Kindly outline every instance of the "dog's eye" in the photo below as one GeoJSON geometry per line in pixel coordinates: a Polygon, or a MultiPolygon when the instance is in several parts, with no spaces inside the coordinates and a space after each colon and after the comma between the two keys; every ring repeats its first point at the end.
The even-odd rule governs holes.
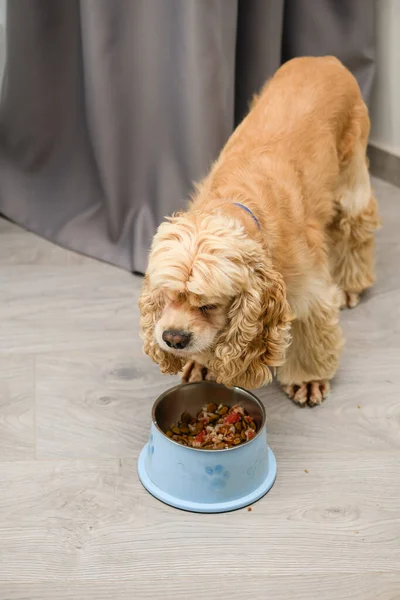
{"type": "Polygon", "coordinates": [[[213,305],[209,304],[211,305],[206,305],[199,307],[199,310],[204,314],[208,312],[209,311],[214,310],[218,307],[215,305],[213,305]]]}

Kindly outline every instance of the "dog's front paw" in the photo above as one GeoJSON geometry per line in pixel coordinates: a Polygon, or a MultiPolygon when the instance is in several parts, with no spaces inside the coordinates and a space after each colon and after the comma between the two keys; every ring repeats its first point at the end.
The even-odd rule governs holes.
{"type": "Polygon", "coordinates": [[[360,294],[351,292],[347,292],[343,291],[341,293],[340,307],[341,309],[348,308],[354,308],[359,304],[360,300],[360,294]]]}
{"type": "Polygon", "coordinates": [[[202,381],[210,381],[215,380],[208,369],[199,363],[192,360],[187,362],[183,370],[181,379],[183,383],[192,383],[202,381]]]}
{"type": "Polygon", "coordinates": [[[284,390],[291,399],[297,404],[304,407],[307,403],[310,406],[315,406],[321,404],[327,396],[330,390],[330,384],[329,380],[322,380],[318,381],[304,382],[300,384],[292,384],[283,386],[284,390]]]}

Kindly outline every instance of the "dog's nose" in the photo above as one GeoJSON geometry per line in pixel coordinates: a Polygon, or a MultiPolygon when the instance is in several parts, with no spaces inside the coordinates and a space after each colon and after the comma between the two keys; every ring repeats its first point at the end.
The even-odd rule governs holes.
{"type": "Polygon", "coordinates": [[[191,334],[183,331],[173,330],[167,330],[162,333],[162,338],[168,347],[176,349],[184,349],[189,343],[191,338],[191,334]]]}

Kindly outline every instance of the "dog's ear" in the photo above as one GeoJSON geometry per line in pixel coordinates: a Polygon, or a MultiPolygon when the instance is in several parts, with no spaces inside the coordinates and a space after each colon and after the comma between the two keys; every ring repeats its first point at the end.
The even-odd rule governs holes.
{"type": "Polygon", "coordinates": [[[145,353],[155,362],[159,365],[161,372],[167,374],[176,374],[182,370],[183,366],[182,360],[162,350],[156,342],[154,334],[154,329],[157,322],[161,316],[163,308],[163,302],[161,294],[150,289],[148,276],[145,276],[139,299],[141,337],[144,342],[143,348],[145,353]]]}
{"type": "Polygon", "coordinates": [[[286,298],[285,284],[280,274],[265,264],[258,264],[252,275],[249,288],[234,299],[229,311],[227,327],[217,339],[213,358],[208,366],[218,382],[228,385],[240,385],[247,388],[256,388],[269,383],[272,379],[271,368],[281,366],[285,359],[285,353],[290,341],[290,330],[291,314],[286,298]]]}

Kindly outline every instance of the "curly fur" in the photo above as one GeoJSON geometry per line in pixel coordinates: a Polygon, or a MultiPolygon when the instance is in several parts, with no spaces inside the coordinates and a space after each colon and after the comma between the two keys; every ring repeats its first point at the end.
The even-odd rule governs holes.
{"type": "Polygon", "coordinates": [[[207,365],[215,375],[217,381],[230,385],[240,385],[251,388],[256,388],[271,381],[272,377],[270,367],[277,367],[283,364],[287,347],[290,341],[290,311],[286,298],[285,288],[282,277],[264,264],[260,263],[251,275],[249,289],[243,292],[235,298],[229,310],[227,326],[217,338],[216,346],[213,350],[214,357],[207,365]]]}
{"type": "Polygon", "coordinates": [[[175,374],[181,371],[184,363],[183,360],[170,353],[163,351],[156,342],[154,336],[154,328],[156,323],[161,316],[163,308],[162,296],[156,292],[152,292],[150,289],[148,276],[146,276],[143,283],[139,300],[141,336],[144,342],[143,348],[145,353],[156,363],[158,364],[162,373],[167,374],[175,374]]]}
{"type": "MultiPolygon", "coordinates": [[[[366,155],[369,121],[368,113],[354,77],[334,57],[294,59],[285,64],[252,102],[250,113],[232,135],[207,177],[198,185],[187,212],[176,215],[161,225],[153,241],[147,273],[140,299],[141,321],[145,352],[167,373],[176,373],[186,364],[194,361],[207,369],[221,383],[254,388],[269,382],[276,366],[280,380],[295,400],[294,387],[300,386],[303,403],[305,384],[311,383],[312,403],[319,403],[336,371],[343,342],[339,321],[339,296],[360,293],[374,282],[374,240],[379,221],[376,203],[371,190],[366,155]],[[190,333],[190,344],[184,349],[171,349],[163,342],[163,332],[171,329],[190,333]],[[236,203],[244,204],[257,218],[259,229],[253,218],[236,203]]],[[[202,368],[195,368],[192,373],[202,373],[202,368]]]]}

